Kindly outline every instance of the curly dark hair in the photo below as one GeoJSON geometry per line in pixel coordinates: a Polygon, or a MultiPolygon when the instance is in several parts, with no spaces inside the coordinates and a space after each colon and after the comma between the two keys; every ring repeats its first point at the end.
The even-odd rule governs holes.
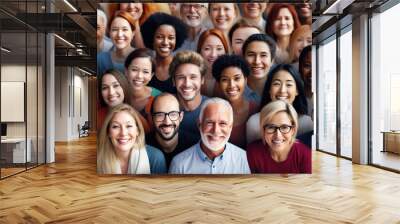
{"type": "Polygon", "coordinates": [[[250,70],[249,65],[241,56],[235,55],[222,55],[217,58],[217,60],[213,63],[212,70],[212,74],[214,78],[215,78],[217,82],[220,82],[221,76],[223,70],[229,67],[235,67],[240,69],[245,77],[248,77],[250,74],[250,70]]]}
{"type": "Polygon", "coordinates": [[[305,94],[304,85],[301,77],[296,68],[289,64],[278,64],[271,68],[271,69],[267,77],[262,95],[261,104],[261,108],[266,105],[270,102],[272,101],[270,94],[270,90],[272,83],[275,74],[282,70],[286,71],[292,76],[295,81],[298,94],[295,98],[294,103],[293,101],[293,106],[298,114],[307,114],[308,111],[307,106],[307,102],[305,94]]]}
{"type": "Polygon", "coordinates": [[[247,38],[242,47],[242,54],[244,58],[246,51],[246,50],[249,44],[256,41],[265,42],[269,47],[271,55],[271,59],[274,60],[276,53],[276,44],[275,40],[266,34],[258,33],[260,34],[254,34],[247,38]]]}
{"type": "Polygon", "coordinates": [[[169,25],[175,28],[176,38],[175,50],[179,48],[187,37],[187,26],[179,19],[175,17],[165,13],[153,13],[141,26],[141,30],[143,38],[144,43],[146,47],[153,50],[154,35],[157,29],[162,25],[169,25]]]}

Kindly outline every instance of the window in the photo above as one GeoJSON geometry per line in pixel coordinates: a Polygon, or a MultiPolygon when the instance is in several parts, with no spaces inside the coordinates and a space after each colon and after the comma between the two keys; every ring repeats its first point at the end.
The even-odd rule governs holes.
{"type": "MultiPolygon", "coordinates": [[[[399,154],[391,153],[384,145],[385,141],[383,132],[400,131],[400,102],[399,98],[400,92],[400,69],[398,55],[400,51],[400,34],[396,29],[400,20],[400,5],[397,5],[381,13],[374,15],[371,19],[371,82],[371,97],[370,101],[371,107],[371,119],[372,123],[371,127],[372,155],[372,163],[378,165],[398,170],[400,170],[400,158],[399,154]]],[[[400,141],[394,145],[399,148],[400,141]]]]}
{"type": "Polygon", "coordinates": [[[343,30],[341,35],[339,39],[340,43],[340,155],[345,157],[352,158],[352,34],[351,25],[343,30]]]}
{"type": "Polygon", "coordinates": [[[336,83],[336,36],[334,35],[325,42],[318,46],[318,68],[317,79],[318,91],[317,95],[318,99],[317,106],[318,132],[317,149],[336,154],[336,96],[337,98],[336,83]]]}

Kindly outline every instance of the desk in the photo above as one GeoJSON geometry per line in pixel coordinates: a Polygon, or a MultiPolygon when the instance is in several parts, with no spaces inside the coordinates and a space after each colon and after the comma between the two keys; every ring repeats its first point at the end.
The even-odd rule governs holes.
{"type": "Polygon", "coordinates": [[[400,154],[400,131],[388,131],[384,132],[380,132],[383,133],[383,152],[391,152],[395,153],[400,154]]]}
{"type": "Polygon", "coordinates": [[[25,142],[25,138],[7,138],[5,139],[1,139],[1,154],[2,158],[6,160],[6,162],[13,163],[20,163],[31,162],[31,145],[32,143],[30,138],[28,138],[25,142]],[[25,150],[26,141],[27,143],[26,153],[25,150]],[[27,161],[24,160],[27,158],[27,161]]]}

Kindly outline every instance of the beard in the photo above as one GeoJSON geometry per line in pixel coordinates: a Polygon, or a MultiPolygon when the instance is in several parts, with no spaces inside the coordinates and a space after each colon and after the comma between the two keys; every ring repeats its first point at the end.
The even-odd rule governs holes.
{"type": "Polygon", "coordinates": [[[179,128],[177,128],[177,126],[173,124],[169,125],[160,125],[159,127],[155,128],[155,129],[158,134],[163,140],[168,141],[174,138],[178,132],[179,128]],[[174,128],[173,132],[171,136],[165,136],[165,134],[161,131],[161,127],[162,128],[164,127],[172,127],[174,128]]]}
{"type": "Polygon", "coordinates": [[[223,148],[224,148],[228,141],[230,136],[227,136],[223,142],[216,144],[212,144],[208,142],[207,136],[200,131],[201,139],[202,143],[210,150],[214,152],[219,151],[223,148]]]}

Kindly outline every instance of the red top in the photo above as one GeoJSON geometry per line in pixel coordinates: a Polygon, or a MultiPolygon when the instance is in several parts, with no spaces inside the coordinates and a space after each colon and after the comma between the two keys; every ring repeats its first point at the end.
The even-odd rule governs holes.
{"type": "Polygon", "coordinates": [[[271,157],[270,151],[268,146],[263,144],[261,140],[248,144],[247,151],[247,157],[251,173],[312,173],[311,163],[312,163],[311,149],[307,146],[300,142],[296,140],[291,149],[286,160],[282,162],[278,162],[274,161],[271,157]]]}

